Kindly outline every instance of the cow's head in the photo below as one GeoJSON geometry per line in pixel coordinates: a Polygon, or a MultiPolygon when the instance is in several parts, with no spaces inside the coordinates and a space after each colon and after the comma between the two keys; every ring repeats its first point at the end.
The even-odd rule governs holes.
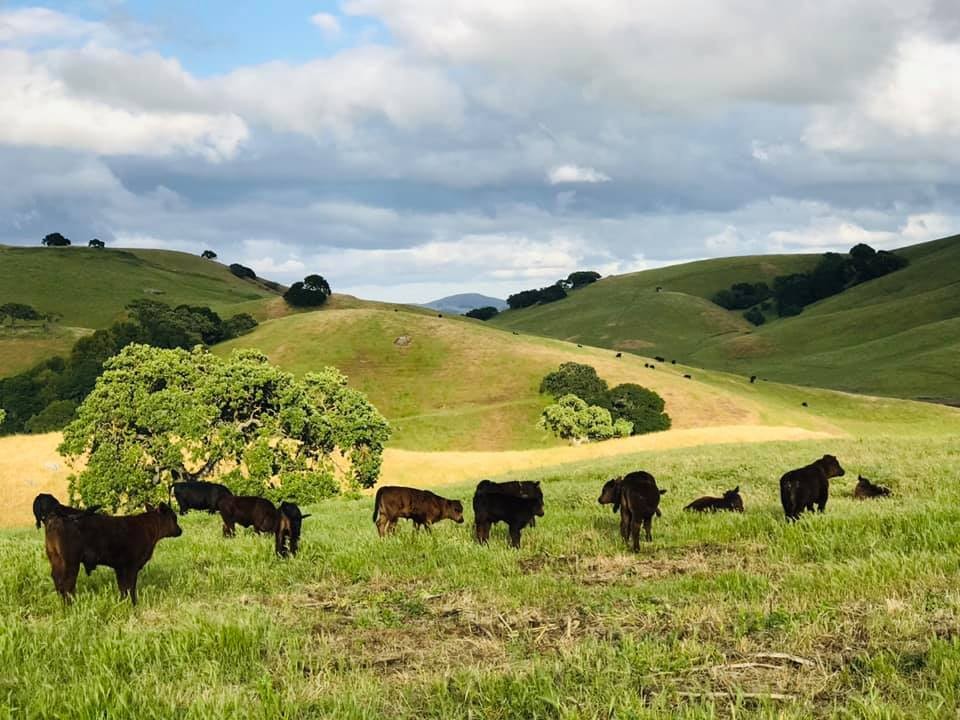
{"type": "Polygon", "coordinates": [[[533,514],[540,517],[544,516],[544,506],[542,497],[538,497],[536,498],[532,498],[532,508],[533,514]]]}
{"type": "Polygon", "coordinates": [[[461,525],[464,522],[463,511],[463,505],[461,501],[457,500],[453,500],[451,501],[447,501],[446,506],[447,513],[446,517],[461,525]]]}
{"type": "Polygon", "coordinates": [[[724,504],[729,508],[737,512],[744,512],[744,507],[742,499],[739,493],[739,485],[733,489],[726,491],[723,496],[724,504]]]}
{"type": "Polygon", "coordinates": [[[835,456],[827,454],[825,455],[818,461],[825,472],[828,478],[833,477],[840,477],[845,475],[845,471],[841,466],[838,460],[835,456]]]}
{"type": "Polygon", "coordinates": [[[178,537],[182,535],[182,530],[178,523],[176,514],[168,504],[163,502],[156,506],[147,505],[147,511],[156,515],[159,520],[160,537],[178,537]]]}
{"type": "Polygon", "coordinates": [[[621,500],[621,495],[622,477],[618,477],[607,481],[603,487],[598,502],[600,504],[614,504],[614,512],[616,512],[621,500]]]}

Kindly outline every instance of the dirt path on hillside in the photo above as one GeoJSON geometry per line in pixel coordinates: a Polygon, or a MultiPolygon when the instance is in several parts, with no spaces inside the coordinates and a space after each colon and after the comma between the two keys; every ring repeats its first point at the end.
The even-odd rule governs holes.
{"type": "MultiPolygon", "coordinates": [[[[426,487],[450,484],[597,458],[608,458],[623,454],[707,445],[819,439],[839,436],[787,426],[731,425],[677,430],[577,446],[521,451],[461,452],[422,452],[388,448],[385,454],[381,483],[426,487]]],[[[61,438],[59,432],[43,435],[0,437],[0,527],[26,526],[33,522],[31,509],[33,499],[38,493],[49,492],[66,502],[69,468],[56,450],[61,438]]]]}

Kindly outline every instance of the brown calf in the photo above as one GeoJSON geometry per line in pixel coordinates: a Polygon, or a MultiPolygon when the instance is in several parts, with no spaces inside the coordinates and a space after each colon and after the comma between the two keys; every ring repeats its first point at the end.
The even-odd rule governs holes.
{"type": "Polygon", "coordinates": [[[654,476],[644,471],[635,471],[623,477],[620,483],[620,507],[621,517],[620,530],[622,538],[629,542],[632,538],[632,548],[636,553],[639,549],[639,531],[642,523],[647,541],[652,541],[651,527],[653,516],[660,516],[659,506],[660,498],[667,491],[658,489],[654,476]]]}
{"type": "Polygon", "coordinates": [[[293,503],[283,502],[278,510],[268,499],[252,496],[223,496],[217,505],[223,521],[223,536],[234,537],[236,524],[251,528],[257,533],[275,535],[275,550],[279,556],[284,557],[288,554],[295,555],[298,549],[302,520],[308,518],[311,514],[301,514],[299,507],[293,503]]]}
{"type": "Polygon", "coordinates": [[[182,531],[178,524],[176,515],[168,505],[162,504],[157,508],[148,507],[147,512],[131,516],[117,517],[89,514],[73,516],[50,515],[45,524],[45,548],[51,567],[51,573],[57,592],[67,601],[74,595],[79,567],[83,565],[88,575],[99,565],[112,567],[115,571],[121,598],[129,596],[134,605],[137,601],[137,578],[139,572],[151,558],[157,542],[163,538],[180,536],[182,531]]]}
{"type": "Polygon", "coordinates": [[[459,524],[464,522],[462,501],[446,499],[429,491],[412,488],[395,486],[386,486],[378,489],[376,494],[372,519],[376,526],[381,537],[395,530],[398,519],[404,518],[413,520],[416,530],[423,526],[429,530],[432,524],[444,519],[450,519],[459,524]]]}

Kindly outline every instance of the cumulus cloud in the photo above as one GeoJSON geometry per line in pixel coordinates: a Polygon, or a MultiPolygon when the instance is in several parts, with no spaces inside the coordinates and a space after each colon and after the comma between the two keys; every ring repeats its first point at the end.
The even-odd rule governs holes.
{"type": "Polygon", "coordinates": [[[101,155],[134,154],[151,156],[177,152],[199,155],[210,160],[230,158],[248,135],[245,123],[237,115],[130,110],[92,99],[75,96],[43,63],[20,51],[0,50],[0,143],[85,150],[89,150],[101,155]]]}
{"type": "Polygon", "coordinates": [[[590,167],[583,167],[571,164],[565,164],[552,168],[547,175],[548,182],[552,185],[571,183],[601,183],[608,182],[612,179],[605,174],[590,167]]]}
{"type": "Polygon", "coordinates": [[[340,34],[341,30],[340,22],[337,17],[328,13],[320,12],[310,16],[310,22],[328,36],[335,36],[340,34]]]}

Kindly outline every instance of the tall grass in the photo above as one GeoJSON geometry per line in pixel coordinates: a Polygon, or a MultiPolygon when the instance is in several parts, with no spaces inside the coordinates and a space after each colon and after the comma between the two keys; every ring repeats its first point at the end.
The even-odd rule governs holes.
{"type": "MultiPolygon", "coordinates": [[[[247,534],[225,541],[214,516],[192,514],[183,520],[184,536],[162,541],[140,579],[140,606],[119,602],[112,573],[102,568],[79,580],[77,602],[64,608],[53,591],[40,532],[30,529],[0,533],[0,718],[313,718],[407,718],[818,717],[956,717],[960,679],[960,452],[950,439],[847,441],[697,448],[641,456],[667,492],[651,543],[636,556],[626,551],[617,533],[617,518],[595,502],[604,478],[637,465],[637,457],[604,459],[525,475],[542,479],[547,515],[524,533],[520,551],[508,549],[502,525],[485,548],[473,544],[470,525],[440,524],[429,534],[401,526],[396,536],[380,540],[371,522],[369,498],[339,498],[312,508],[299,557],[278,561],[268,539],[247,534]],[[827,513],[786,525],[776,499],[780,471],[808,462],[828,451],[837,454],[849,474],[833,482],[827,513]],[[680,511],[689,499],[738,484],[744,494],[747,513],[698,516],[680,511]],[[860,504],[849,497],[858,471],[894,488],[895,498],[860,504]]],[[[468,500],[471,488],[455,485],[444,494],[468,500]]]]}

